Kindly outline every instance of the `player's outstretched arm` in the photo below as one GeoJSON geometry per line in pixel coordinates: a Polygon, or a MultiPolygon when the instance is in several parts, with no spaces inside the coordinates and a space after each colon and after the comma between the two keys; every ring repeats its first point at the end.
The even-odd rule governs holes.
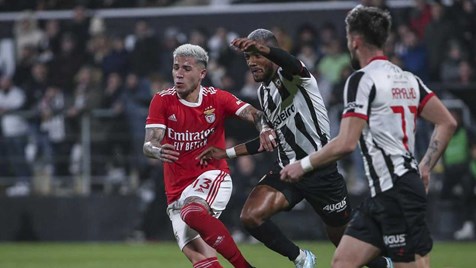
{"type": "Polygon", "coordinates": [[[270,47],[260,42],[255,41],[247,38],[237,38],[232,41],[231,45],[237,49],[243,52],[252,53],[256,53],[261,55],[267,58],[282,68],[285,73],[292,75],[299,75],[305,77],[309,77],[310,75],[306,68],[304,68],[300,61],[295,57],[284,50],[280,48],[276,47],[270,47]]]}
{"type": "Polygon", "coordinates": [[[259,137],[249,141],[235,146],[227,149],[223,149],[212,146],[205,149],[201,154],[196,157],[196,159],[200,159],[200,164],[207,165],[210,160],[215,159],[230,159],[245,155],[251,155],[264,151],[260,144],[259,137]]]}
{"type": "Polygon", "coordinates": [[[161,128],[146,128],[145,139],[143,147],[143,152],[146,157],[158,159],[164,162],[173,162],[178,160],[179,152],[175,151],[174,145],[169,144],[165,144],[161,145],[162,140],[165,134],[165,129],[161,128]]]}
{"type": "Polygon", "coordinates": [[[284,167],[280,172],[280,179],[287,182],[296,182],[300,180],[304,174],[320,167],[326,166],[344,157],[354,151],[360,137],[363,129],[366,124],[366,120],[356,117],[347,117],[342,119],[338,136],[333,139],[321,149],[307,156],[284,167]]]}
{"type": "Polygon", "coordinates": [[[451,114],[437,96],[433,96],[425,105],[421,113],[422,117],[435,125],[427,150],[419,165],[420,174],[427,190],[429,185],[431,171],[444,151],[448,144],[457,126],[456,121],[451,114]]]}

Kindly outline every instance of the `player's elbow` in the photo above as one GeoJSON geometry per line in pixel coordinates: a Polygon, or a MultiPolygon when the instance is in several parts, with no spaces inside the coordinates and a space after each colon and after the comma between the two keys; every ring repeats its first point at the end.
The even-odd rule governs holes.
{"type": "Polygon", "coordinates": [[[356,146],[356,144],[354,143],[346,143],[348,144],[344,144],[341,148],[341,154],[343,155],[347,155],[351,153],[355,150],[356,146]]]}
{"type": "Polygon", "coordinates": [[[458,125],[457,121],[452,117],[451,116],[447,123],[445,127],[452,134],[454,133],[458,125]]]}
{"type": "Polygon", "coordinates": [[[330,141],[335,149],[336,153],[342,157],[351,153],[355,150],[356,146],[357,146],[360,135],[360,133],[356,133],[340,132],[338,136],[334,139],[330,141]]]}

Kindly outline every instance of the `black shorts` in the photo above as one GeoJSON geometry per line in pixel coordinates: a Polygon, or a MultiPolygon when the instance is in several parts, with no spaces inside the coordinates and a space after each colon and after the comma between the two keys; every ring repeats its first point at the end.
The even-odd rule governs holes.
{"type": "Polygon", "coordinates": [[[409,172],[404,175],[395,179],[393,188],[384,192],[378,194],[372,198],[370,197],[365,200],[356,211],[351,221],[346,230],[346,234],[373,245],[381,249],[383,255],[388,256],[395,262],[410,262],[415,260],[414,255],[417,254],[423,256],[430,252],[433,244],[427,224],[425,219],[427,202],[426,195],[422,181],[419,175],[415,172],[409,172]]]}
{"type": "Polygon", "coordinates": [[[352,210],[347,197],[347,193],[346,182],[335,166],[309,173],[300,181],[296,183],[288,183],[280,180],[280,168],[277,164],[272,170],[261,179],[258,185],[267,185],[283,193],[290,205],[287,210],[290,210],[298,203],[305,199],[320,216],[326,225],[336,227],[345,225],[350,221],[352,210]]]}

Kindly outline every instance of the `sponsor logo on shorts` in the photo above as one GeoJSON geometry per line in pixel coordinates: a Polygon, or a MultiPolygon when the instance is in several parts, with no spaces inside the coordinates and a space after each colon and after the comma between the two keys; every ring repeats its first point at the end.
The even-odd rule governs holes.
{"type": "Polygon", "coordinates": [[[331,204],[329,204],[323,207],[323,211],[325,211],[329,213],[336,212],[340,212],[346,209],[347,208],[346,197],[343,200],[337,203],[331,204]]]}
{"type": "Polygon", "coordinates": [[[397,234],[393,235],[384,235],[384,242],[386,246],[392,248],[405,246],[406,244],[406,234],[397,234]]]}

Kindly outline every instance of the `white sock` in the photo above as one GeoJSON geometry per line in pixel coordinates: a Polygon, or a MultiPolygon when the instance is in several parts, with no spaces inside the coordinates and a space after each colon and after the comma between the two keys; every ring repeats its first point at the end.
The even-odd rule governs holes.
{"type": "Polygon", "coordinates": [[[300,261],[305,259],[306,257],[306,253],[302,250],[300,248],[300,253],[296,259],[295,258],[294,263],[300,262],[300,261]]]}

